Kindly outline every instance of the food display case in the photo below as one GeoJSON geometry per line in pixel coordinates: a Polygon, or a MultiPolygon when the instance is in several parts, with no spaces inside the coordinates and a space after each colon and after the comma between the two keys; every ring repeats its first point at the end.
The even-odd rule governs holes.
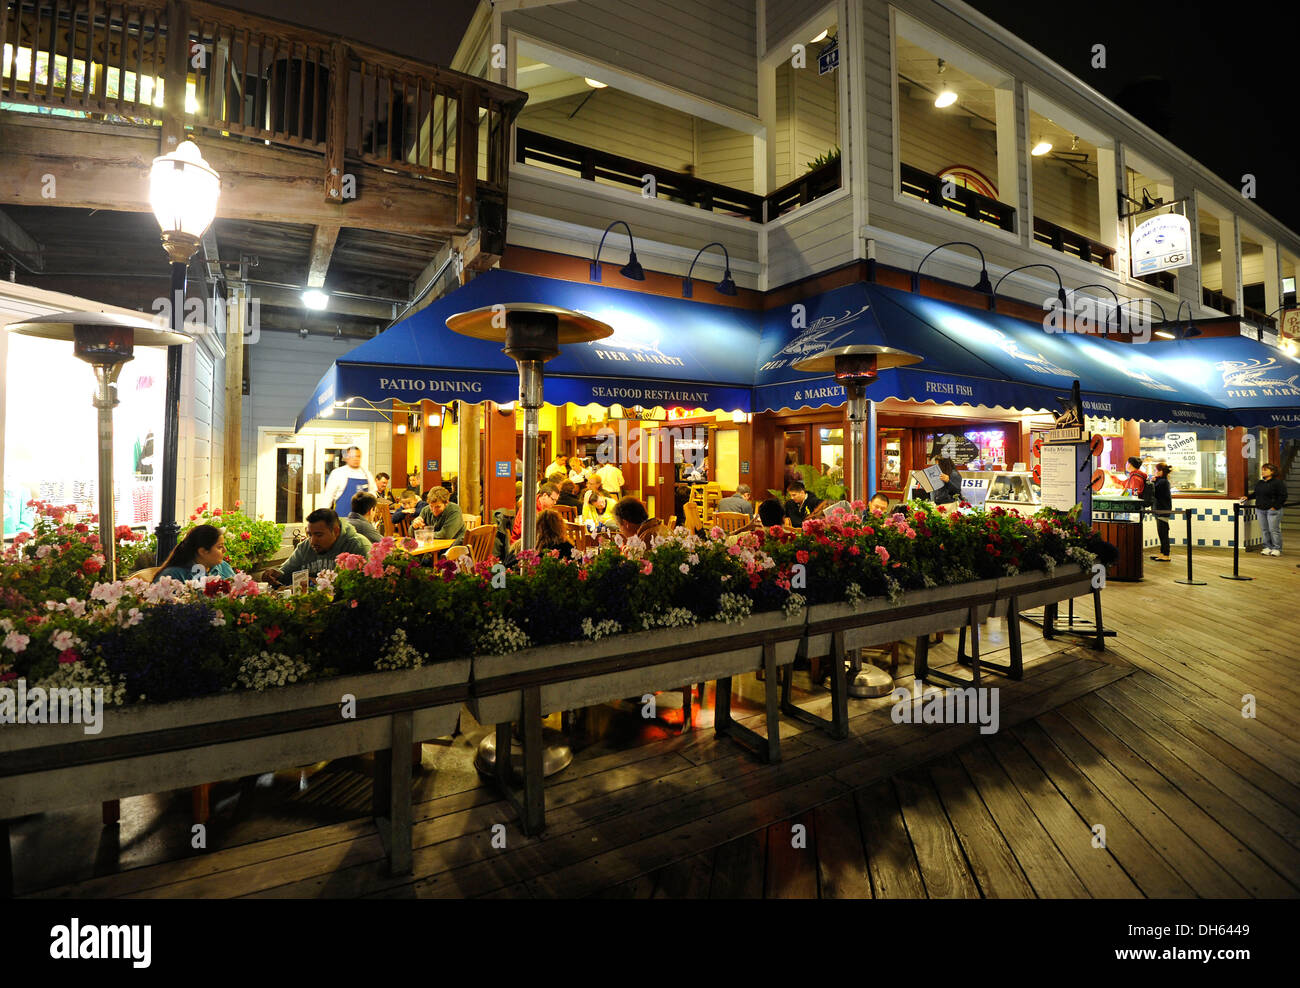
{"type": "Polygon", "coordinates": [[[1036,509],[1042,505],[1039,493],[1030,472],[994,471],[979,474],[975,476],[988,476],[990,480],[985,502],[986,506],[1000,505],[1004,507],[1027,508],[1036,509]]]}

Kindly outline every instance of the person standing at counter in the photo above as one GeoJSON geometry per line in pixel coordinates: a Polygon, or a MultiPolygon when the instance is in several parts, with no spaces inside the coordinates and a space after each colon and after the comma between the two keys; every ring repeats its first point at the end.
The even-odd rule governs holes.
{"type": "Polygon", "coordinates": [[[1281,529],[1283,509],[1288,497],[1288,491],[1274,464],[1268,463],[1261,466],[1261,478],[1256,484],[1252,496],[1255,503],[1256,515],[1260,524],[1264,545],[1260,555],[1281,556],[1281,529]]]}
{"type": "Polygon", "coordinates": [[[1154,466],[1155,477],[1150,481],[1151,503],[1154,511],[1158,535],[1160,542],[1160,554],[1149,557],[1154,561],[1170,562],[1169,515],[1161,513],[1172,511],[1172,490],[1169,479],[1172,468],[1162,460],[1154,466]]]}
{"type": "Polygon", "coordinates": [[[931,498],[934,504],[941,505],[960,501],[962,497],[961,490],[961,477],[956,469],[954,461],[947,457],[936,457],[934,463],[939,466],[940,474],[943,485],[932,492],[931,498]]]}
{"type": "Polygon", "coordinates": [[[1123,494],[1141,499],[1144,497],[1144,493],[1149,476],[1141,470],[1142,460],[1136,456],[1130,456],[1127,461],[1126,479],[1122,487],[1123,494]]]}

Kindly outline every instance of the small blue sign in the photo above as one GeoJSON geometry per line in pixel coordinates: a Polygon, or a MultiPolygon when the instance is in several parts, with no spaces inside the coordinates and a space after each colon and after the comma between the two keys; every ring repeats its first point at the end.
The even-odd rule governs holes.
{"type": "Polygon", "coordinates": [[[831,38],[827,47],[822,50],[818,57],[819,76],[833,71],[838,67],[839,59],[838,38],[831,38]]]}
{"type": "Polygon", "coordinates": [[[741,461],[740,473],[744,473],[746,474],[750,473],[750,461],[741,461]]]}
{"type": "Polygon", "coordinates": [[[427,471],[432,472],[437,472],[439,469],[438,460],[428,460],[427,471]]]}
{"type": "Polygon", "coordinates": [[[509,478],[511,475],[511,465],[509,461],[496,461],[496,465],[495,476],[499,478],[509,478]]]}

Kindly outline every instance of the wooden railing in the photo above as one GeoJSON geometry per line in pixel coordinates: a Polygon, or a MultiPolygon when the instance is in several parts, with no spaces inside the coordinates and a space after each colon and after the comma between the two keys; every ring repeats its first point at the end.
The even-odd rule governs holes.
{"type": "Polygon", "coordinates": [[[1258,310],[1246,305],[1242,305],[1242,317],[1250,321],[1257,326],[1272,331],[1276,331],[1277,327],[1277,321],[1262,311],[1258,310]]]}
{"type": "Polygon", "coordinates": [[[969,218],[1009,231],[1014,231],[1015,207],[957,185],[951,198],[944,195],[944,186],[948,184],[943,178],[905,163],[900,163],[900,190],[903,194],[911,196],[948,210],[961,213],[969,218]]]}
{"type": "Polygon", "coordinates": [[[0,101],[143,125],[161,125],[167,145],[188,130],[322,153],[326,160],[325,197],[342,202],[345,158],[449,183],[477,200],[476,185],[505,192],[509,127],[527,95],[493,83],[319,32],[198,0],[142,0],[121,4],[106,0],[0,0],[0,50],[10,54],[0,65],[0,101]]]}
{"type": "Polygon", "coordinates": [[[662,166],[640,161],[521,128],[516,131],[515,162],[538,164],[561,170],[589,181],[603,180],[640,189],[645,188],[645,175],[654,176],[656,198],[662,197],[713,212],[729,213],[755,222],[763,222],[763,197],[684,174],[662,166]]]}
{"type": "Polygon", "coordinates": [[[837,158],[820,167],[808,172],[767,195],[764,200],[766,220],[771,220],[837,190],[841,187],[841,159],[837,158]]]}
{"type": "Polygon", "coordinates": [[[1048,245],[1054,250],[1070,254],[1088,263],[1093,263],[1113,271],[1115,250],[1106,245],[1039,217],[1034,217],[1034,240],[1048,245]]]}
{"type": "Polygon", "coordinates": [[[1229,315],[1235,314],[1235,301],[1221,292],[1209,289],[1203,286],[1202,291],[1203,304],[1210,308],[1216,309],[1229,315]]]}
{"type": "Polygon", "coordinates": [[[1176,282],[1175,275],[1168,271],[1159,271],[1148,275],[1136,276],[1136,280],[1140,281],[1174,295],[1176,289],[1176,282]]]}

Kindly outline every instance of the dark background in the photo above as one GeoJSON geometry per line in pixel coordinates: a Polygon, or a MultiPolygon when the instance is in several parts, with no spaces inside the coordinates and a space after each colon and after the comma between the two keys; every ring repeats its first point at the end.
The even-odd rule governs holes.
{"type": "MultiPolygon", "coordinates": [[[[1145,0],[1092,0],[1081,4],[1024,0],[969,0],[972,6],[1016,34],[1164,136],[1238,189],[1243,173],[1257,176],[1257,203],[1295,231],[1300,231],[1300,142],[1297,138],[1300,116],[1300,5],[1294,1],[1229,3],[1180,0],[1158,4],[1145,0]],[[1106,45],[1107,69],[1091,69],[1092,45],[1106,45]]],[[[476,6],[473,0],[223,0],[231,6],[341,34],[441,65],[448,64],[476,6]]]]}

